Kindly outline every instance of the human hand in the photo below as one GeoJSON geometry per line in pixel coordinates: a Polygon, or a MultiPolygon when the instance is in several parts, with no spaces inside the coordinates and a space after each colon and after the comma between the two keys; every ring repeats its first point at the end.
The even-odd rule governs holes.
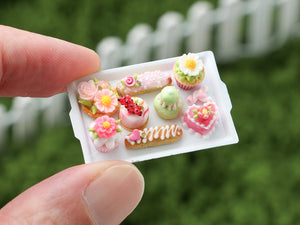
{"type": "MultiPolygon", "coordinates": [[[[33,186],[15,198],[0,210],[0,224],[90,224],[113,225],[121,223],[132,211],[138,204],[142,196],[144,188],[143,176],[134,165],[121,161],[104,161],[71,167],[33,186]]],[[[100,60],[96,53],[86,48],[60,40],[0,25],[0,96],[24,96],[41,97],[50,96],[64,91],[67,84],[79,78],[100,70],[100,60]]]]}

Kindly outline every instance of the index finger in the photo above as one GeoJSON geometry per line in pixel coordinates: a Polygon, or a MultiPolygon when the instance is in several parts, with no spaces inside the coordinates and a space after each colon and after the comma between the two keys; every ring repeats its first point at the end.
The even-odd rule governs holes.
{"type": "Polygon", "coordinates": [[[95,52],[87,48],[78,45],[54,38],[33,33],[1,25],[0,26],[0,96],[7,97],[19,96],[46,97],[65,91],[66,85],[75,80],[81,77],[91,74],[100,70],[101,65],[99,57],[95,52]]]}

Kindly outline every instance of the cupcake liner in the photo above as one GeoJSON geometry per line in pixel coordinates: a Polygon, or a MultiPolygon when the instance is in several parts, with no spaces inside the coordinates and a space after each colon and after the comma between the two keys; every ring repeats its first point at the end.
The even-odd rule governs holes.
{"type": "Polygon", "coordinates": [[[178,86],[179,87],[184,90],[190,90],[197,86],[198,85],[185,85],[181,83],[176,79],[175,79],[178,86]]]}

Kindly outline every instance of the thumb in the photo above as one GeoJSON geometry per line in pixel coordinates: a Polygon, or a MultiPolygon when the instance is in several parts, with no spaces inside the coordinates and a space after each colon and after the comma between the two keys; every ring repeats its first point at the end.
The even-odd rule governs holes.
{"type": "Polygon", "coordinates": [[[144,188],[144,182],[143,177],[136,167],[132,164],[120,161],[106,161],[102,162],[92,163],[69,168],[45,180],[29,189],[15,198],[0,210],[0,224],[58,224],[69,225],[90,224],[113,225],[120,224],[133,210],[139,202],[142,196],[144,188]]]}

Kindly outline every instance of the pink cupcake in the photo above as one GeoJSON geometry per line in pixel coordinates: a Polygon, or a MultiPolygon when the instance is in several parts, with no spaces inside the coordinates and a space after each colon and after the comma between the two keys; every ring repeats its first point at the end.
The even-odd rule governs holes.
{"type": "Polygon", "coordinates": [[[214,102],[210,101],[212,102],[207,102],[202,105],[193,105],[188,108],[182,119],[184,126],[201,135],[202,136],[208,136],[213,130],[217,120],[217,108],[214,102]]]}
{"type": "Polygon", "coordinates": [[[122,139],[120,131],[121,132],[122,131],[119,126],[120,121],[116,121],[115,119],[108,116],[101,116],[103,117],[99,117],[89,125],[89,134],[97,150],[101,152],[109,152],[116,148],[121,141],[122,139]]]}
{"type": "Polygon", "coordinates": [[[202,82],[205,76],[203,63],[202,61],[197,54],[192,53],[188,53],[188,55],[185,54],[180,57],[176,62],[173,68],[173,72],[176,82],[178,86],[179,87],[184,90],[190,90],[192,89],[200,83],[202,82]]]}

